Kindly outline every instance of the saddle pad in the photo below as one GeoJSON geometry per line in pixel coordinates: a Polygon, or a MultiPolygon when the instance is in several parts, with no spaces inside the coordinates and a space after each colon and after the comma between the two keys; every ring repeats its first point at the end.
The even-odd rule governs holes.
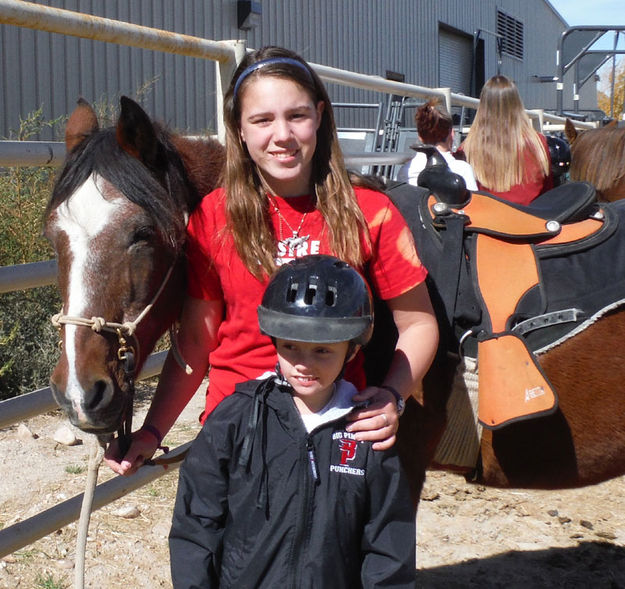
{"type": "Polygon", "coordinates": [[[517,421],[549,414],[557,409],[557,396],[534,357],[520,338],[513,334],[501,334],[492,338],[478,342],[479,382],[479,400],[478,419],[483,426],[490,429],[495,429],[517,421]]]}
{"type": "Polygon", "coordinates": [[[465,473],[472,472],[476,468],[480,451],[480,444],[483,427],[478,422],[478,382],[477,359],[465,357],[458,365],[455,372],[450,396],[446,404],[447,416],[446,426],[435,453],[430,467],[465,473]]]}

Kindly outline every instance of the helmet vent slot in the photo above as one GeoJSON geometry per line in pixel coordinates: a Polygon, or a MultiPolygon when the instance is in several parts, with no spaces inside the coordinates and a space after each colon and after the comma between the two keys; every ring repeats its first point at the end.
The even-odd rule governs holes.
{"type": "Polygon", "coordinates": [[[317,292],[317,286],[312,284],[309,284],[305,292],[304,299],[305,304],[310,305],[312,305],[314,301],[315,296],[317,292]]]}
{"type": "Polygon", "coordinates": [[[337,295],[337,291],[336,287],[332,286],[329,286],[326,292],[325,301],[326,306],[330,307],[334,307],[336,305],[337,295]]]}
{"type": "Polygon", "coordinates": [[[298,287],[298,283],[292,283],[289,287],[286,294],[286,299],[288,303],[294,303],[296,299],[297,295],[298,287]]]}

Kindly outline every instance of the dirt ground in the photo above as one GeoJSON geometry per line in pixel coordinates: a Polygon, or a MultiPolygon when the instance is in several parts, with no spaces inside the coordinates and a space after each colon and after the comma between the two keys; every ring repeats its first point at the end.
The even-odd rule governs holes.
{"type": "MultiPolygon", "coordinates": [[[[418,587],[428,589],[515,588],[625,588],[625,496],[622,478],[579,490],[553,491],[499,490],[469,484],[459,475],[429,471],[418,516],[417,551],[418,587]]],[[[177,479],[177,469],[170,470],[164,477],[97,511],[92,516],[87,547],[85,586],[96,589],[133,588],[170,588],[167,539],[177,479]]],[[[59,426],[67,424],[60,414],[49,414],[24,422],[33,436],[16,426],[0,431],[0,528],[6,528],[83,491],[89,446],[88,437],[75,430],[83,445],[63,446],[52,439],[59,426]]],[[[75,522],[0,560],[0,588],[57,589],[73,587],[76,528],[75,522]]],[[[165,440],[173,446],[194,438],[202,399],[198,394],[165,440]]],[[[112,473],[102,467],[99,481],[110,478],[112,473]]],[[[139,405],[137,423],[141,423],[146,401],[139,405]]]]}

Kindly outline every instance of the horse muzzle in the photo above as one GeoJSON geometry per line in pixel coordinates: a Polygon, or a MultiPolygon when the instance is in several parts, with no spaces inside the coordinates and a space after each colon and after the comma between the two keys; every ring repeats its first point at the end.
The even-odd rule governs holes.
{"type": "Polygon", "coordinates": [[[72,424],[83,431],[88,433],[103,434],[112,433],[119,429],[123,419],[126,405],[124,391],[117,386],[111,378],[98,378],[87,383],[69,382],[59,377],[55,371],[52,376],[50,384],[53,395],[58,405],[65,413],[72,424]]]}

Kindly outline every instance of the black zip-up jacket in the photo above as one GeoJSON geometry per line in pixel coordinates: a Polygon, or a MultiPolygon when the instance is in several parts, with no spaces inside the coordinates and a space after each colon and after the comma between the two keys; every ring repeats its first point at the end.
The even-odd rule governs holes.
{"type": "Polygon", "coordinates": [[[308,434],[288,390],[270,380],[244,382],[210,414],[182,466],[169,541],[174,589],[191,588],[352,589],[360,587],[414,588],[416,524],[407,483],[395,451],[372,451],[371,443],[357,442],[345,430],[345,418],[322,424],[308,434]]]}

